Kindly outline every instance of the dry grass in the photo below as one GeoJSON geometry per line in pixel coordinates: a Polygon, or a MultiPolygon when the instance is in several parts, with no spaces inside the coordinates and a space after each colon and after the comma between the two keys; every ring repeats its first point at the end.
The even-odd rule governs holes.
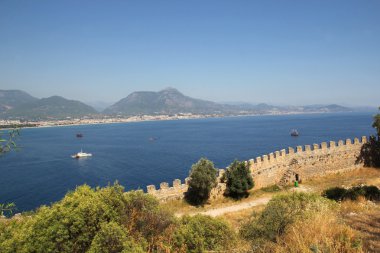
{"type": "Polygon", "coordinates": [[[349,171],[342,173],[331,174],[323,177],[318,177],[306,180],[305,180],[303,184],[312,188],[317,192],[321,192],[326,189],[332,187],[348,187],[358,185],[360,184],[373,185],[380,187],[380,169],[370,168],[361,168],[355,170],[349,171]]]}
{"type": "Polygon", "coordinates": [[[269,252],[283,253],[320,252],[362,252],[362,243],[358,234],[355,230],[344,224],[339,222],[335,214],[333,213],[326,213],[324,212],[310,219],[297,222],[290,227],[285,234],[278,239],[278,243],[271,245],[269,252]]]}
{"type": "Polygon", "coordinates": [[[345,222],[347,224],[354,229],[360,232],[363,239],[363,244],[365,252],[380,252],[380,205],[372,202],[361,199],[360,201],[345,201],[341,203],[341,208],[340,212],[342,218],[345,222]]]}

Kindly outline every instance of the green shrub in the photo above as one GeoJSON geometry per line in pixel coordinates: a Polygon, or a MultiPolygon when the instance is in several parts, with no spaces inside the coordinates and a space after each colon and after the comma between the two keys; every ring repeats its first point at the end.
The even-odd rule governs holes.
{"type": "Polygon", "coordinates": [[[244,238],[253,242],[255,241],[266,240],[275,241],[277,237],[284,233],[288,226],[301,219],[305,219],[312,216],[316,213],[327,210],[332,206],[332,202],[314,194],[300,193],[291,193],[293,194],[279,195],[271,199],[261,214],[254,214],[248,222],[242,226],[240,233],[244,238]]]}
{"type": "Polygon", "coordinates": [[[347,192],[347,190],[343,188],[339,187],[332,187],[334,188],[330,188],[324,191],[322,195],[327,198],[330,199],[337,201],[339,201],[343,200],[347,192]]]}
{"type": "Polygon", "coordinates": [[[368,200],[372,200],[376,201],[380,200],[380,189],[375,186],[355,186],[348,189],[345,189],[340,187],[336,187],[330,188],[324,191],[322,195],[327,198],[330,199],[337,201],[348,200],[348,199],[352,200],[356,200],[360,197],[364,197],[368,200]]]}
{"type": "Polygon", "coordinates": [[[192,165],[192,168],[190,172],[189,179],[190,177],[189,183],[189,187],[186,196],[187,201],[192,204],[199,205],[205,203],[209,199],[211,190],[217,185],[216,179],[217,177],[217,171],[214,166],[212,162],[202,157],[196,164],[192,165]]]}
{"type": "Polygon", "coordinates": [[[106,223],[101,224],[100,230],[96,234],[91,244],[90,249],[86,252],[91,253],[103,253],[128,252],[141,253],[146,252],[143,247],[137,244],[130,238],[128,238],[126,231],[118,224],[114,222],[106,223]]]}
{"type": "Polygon", "coordinates": [[[226,195],[235,198],[239,198],[248,196],[248,191],[254,187],[254,182],[251,174],[249,168],[249,164],[244,161],[239,161],[235,160],[228,168],[226,171],[226,195]]]}
{"type": "Polygon", "coordinates": [[[234,246],[236,238],[235,233],[223,220],[201,215],[197,215],[192,217],[186,216],[181,219],[179,227],[175,232],[174,238],[175,252],[196,252],[215,251],[217,252],[222,251],[226,251],[234,246]]]}

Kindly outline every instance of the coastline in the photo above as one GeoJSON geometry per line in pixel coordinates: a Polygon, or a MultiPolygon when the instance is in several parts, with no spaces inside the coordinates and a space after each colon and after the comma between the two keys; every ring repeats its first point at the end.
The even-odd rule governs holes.
{"type": "Polygon", "coordinates": [[[159,121],[202,119],[213,118],[211,119],[225,118],[246,117],[269,116],[299,115],[322,114],[327,114],[340,113],[338,112],[290,112],[286,113],[274,113],[252,114],[225,115],[215,114],[195,114],[167,115],[150,115],[134,116],[122,118],[103,118],[91,119],[87,118],[77,119],[55,120],[43,121],[24,121],[22,122],[18,120],[0,120],[0,125],[4,126],[8,125],[11,127],[6,127],[0,128],[0,130],[7,130],[17,128],[24,128],[22,129],[31,128],[39,128],[62,127],[90,125],[116,124],[159,121]],[[35,125],[33,126],[24,126],[26,125],[35,125]]]}

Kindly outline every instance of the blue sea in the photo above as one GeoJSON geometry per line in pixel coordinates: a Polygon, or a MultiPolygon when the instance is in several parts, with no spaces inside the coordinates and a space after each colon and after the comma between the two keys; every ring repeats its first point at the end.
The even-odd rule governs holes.
{"type": "Polygon", "coordinates": [[[17,140],[20,150],[0,157],[0,203],[14,202],[20,211],[32,210],[44,204],[49,204],[60,199],[69,191],[84,183],[93,186],[104,186],[117,181],[127,189],[146,189],[146,185],[153,184],[157,186],[164,181],[171,183],[176,177],[182,180],[187,176],[192,165],[202,157],[212,160],[218,168],[225,168],[235,159],[246,160],[284,148],[327,141],[358,137],[375,133],[371,126],[373,113],[341,113],[339,114],[325,114],[237,117],[204,119],[142,122],[115,124],[89,125],[26,129],[21,129],[21,135],[17,140]],[[92,153],[93,157],[78,160],[70,157],[81,150],[92,153]],[[290,137],[290,129],[298,129],[300,137],[290,137]],[[77,138],[76,133],[82,133],[84,138],[77,138]]]}

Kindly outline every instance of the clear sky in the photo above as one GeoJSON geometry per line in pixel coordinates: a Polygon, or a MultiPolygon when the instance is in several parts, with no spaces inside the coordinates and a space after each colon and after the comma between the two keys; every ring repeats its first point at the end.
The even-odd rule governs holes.
{"type": "Polygon", "coordinates": [[[148,90],[157,91],[168,86],[175,87],[189,96],[216,101],[242,101],[254,103],[293,104],[337,103],[347,105],[380,105],[380,0],[309,0],[264,0],[260,1],[248,0],[213,0],[186,1],[154,0],[119,1],[115,0],[63,1],[38,0],[32,1],[0,0],[0,89],[22,89],[39,98],[57,95],[84,101],[99,101],[114,102],[137,90],[148,90]]]}

